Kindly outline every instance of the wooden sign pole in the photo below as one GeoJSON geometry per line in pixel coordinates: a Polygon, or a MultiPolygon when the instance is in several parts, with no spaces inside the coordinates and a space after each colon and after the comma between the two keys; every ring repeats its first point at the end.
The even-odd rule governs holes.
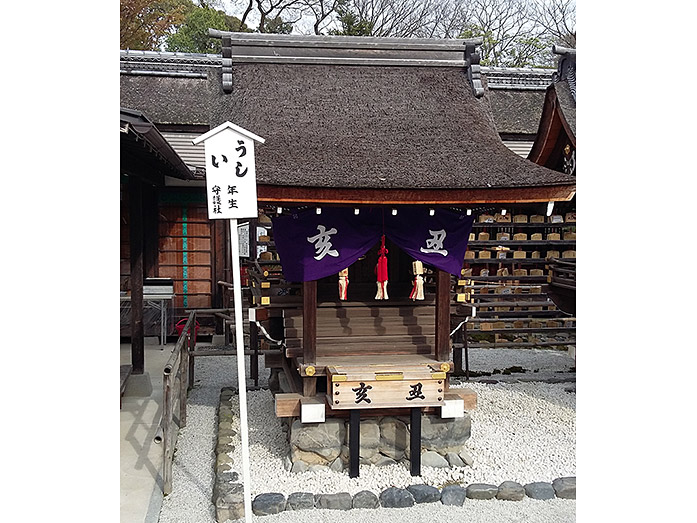
{"type": "Polygon", "coordinates": [[[242,299],[241,294],[241,281],[238,238],[237,219],[230,219],[230,237],[232,264],[235,329],[238,375],[238,384],[240,408],[240,429],[242,448],[242,464],[244,495],[245,521],[250,523],[252,514],[250,484],[250,467],[248,433],[246,375],[244,348],[242,299]]]}

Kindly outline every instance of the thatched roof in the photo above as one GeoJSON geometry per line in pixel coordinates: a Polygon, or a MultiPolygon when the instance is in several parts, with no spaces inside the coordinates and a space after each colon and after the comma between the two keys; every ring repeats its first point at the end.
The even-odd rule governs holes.
{"type": "Polygon", "coordinates": [[[486,94],[489,98],[492,112],[499,134],[517,134],[534,136],[537,131],[545,96],[545,90],[507,90],[489,89],[486,94]]]}
{"type": "Polygon", "coordinates": [[[267,142],[257,148],[258,183],[315,187],[382,188],[471,188],[574,184],[568,176],[535,165],[519,157],[504,146],[499,137],[487,101],[474,96],[463,69],[426,67],[373,67],[332,65],[255,64],[234,64],[232,76],[233,92],[229,95],[220,92],[212,104],[212,126],[229,120],[265,138],[267,142]]]}
{"type": "Polygon", "coordinates": [[[208,112],[209,108],[206,77],[200,78],[188,78],[165,76],[139,75],[121,75],[120,90],[121,106],[137,108],[146,114],[159,125],[164,124],[191,125],[209,125],[208,112]]]}
{"type": "MultiPolygon", "coordinates": [[[[250,35],[233,33],[233,42],[221,59],[222,67],[211,65],[211,56],[205,55],[205,63],[189,60],[186,67],[166,65],[160,70],[141,73],[138,63],[125,66],[122,53],[121,104],[138,108],[159,123],[186,126],[206,124],[210,129],[228,120],[266,139],[256,150],[257,182],[260,186],[336,190],[362,190],[411,191],[415,189],[463,192],[452,201],[463,200],[465,190],[477,191],[482,201],[509,201],[514,197],[510,191],[500,200],[481,195],[481,191],[527,188],[524,201],[541,201],[563,193],[562,200],[572,195],[575,178],[537,165],[516,155],[502,143],[492,110],[497,98],[512,98],[500,105],[515,107],[512,112],[522,114],[519,125],[508,125],[514,132],[529,133],[527,121],[537,93],[522,96],[526,100],[513,103],[513,98],[501,91],[493,95],[484,88],[472,42],[395,39],[381,39],[250,35]],[[535,200],[535,188],[555,188],[539,195],[535,200]]],[[[148,60],[147,52],[134,58],[148,60]]],[[[183,58],[168,56],[173,63],[183,58]]]]}

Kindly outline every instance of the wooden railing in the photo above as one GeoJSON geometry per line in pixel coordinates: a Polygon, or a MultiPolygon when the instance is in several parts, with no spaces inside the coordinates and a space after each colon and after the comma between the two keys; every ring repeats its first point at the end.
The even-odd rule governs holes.
{"type": "Polygon", "coordinates": [[[196,323],[196,313],[192,311],[169,359],[165,365],[163,373],[163,400],[162,415],[159,428],[154,439],[156,443],[161,444],[163,449],[163,492],[165,496],[172,492],[172,461],[179,430],[186,426],[187,412],[187,393],[190,388],[190,376],[189,353],[194,350],[195,336],[193,335],[196,323]]]}

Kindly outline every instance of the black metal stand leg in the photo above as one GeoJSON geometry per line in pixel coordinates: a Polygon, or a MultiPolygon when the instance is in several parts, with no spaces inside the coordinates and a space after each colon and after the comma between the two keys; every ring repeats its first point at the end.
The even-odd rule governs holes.
{"type": "Polygon", "coordinates": [[[250,347],[253,353],[250,357],[250,373],[255,387],[259,387],[259,345],[258,332],[256,322],[249,322],[250,342],[250,347]]]}
{"type": "Polygon", "coordinates": [[[465,331],[463,343],[463,347],[465,364],[465,380],[469,382],[469,368],[468,347],[467,336],[466,331],[465,331]]]}
{"type": "Polygon", "coordinates": [[[411,417],[410,436],[410,472],[412,476],[420,476],[421,458],[421,409],[417,407],[412,407],[410,413],[411,417]]]}
{"type": "Polygon", "coordinates": [[[359,476],[360,435],[360,409],[355,409],[350,411],[349,434],[349,477],[354,478],[359,476]]]}
{"type": "Polygon", "coordinates": [[[463,373],[462,361],[463,359],[463,352],[462,348],[453,346],[453,360],[454,366],[452,374],[454,376],[461,376],[463,373]]]}

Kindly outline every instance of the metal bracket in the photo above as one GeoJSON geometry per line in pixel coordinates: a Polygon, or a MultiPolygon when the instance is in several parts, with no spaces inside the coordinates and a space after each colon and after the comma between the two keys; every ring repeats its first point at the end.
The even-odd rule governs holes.
{"type": "Polygon", "coordinates": [[[481,81],[480,53],[475,52],[476,44],[472,43],[467,43],[465,50],[465,61],[467,65],[467,76],[474,93],[475,97],[479,98],[484,95],[484,88],[481,81]]]}
{"type": "Polygon", "coordinates": [[[576,50],[555,45],[553,45],[552,48],[553,53],[559,55],[557,69],[552,78],[553,82],[567,81],[573,97],[576,99],[576,50]]]}

